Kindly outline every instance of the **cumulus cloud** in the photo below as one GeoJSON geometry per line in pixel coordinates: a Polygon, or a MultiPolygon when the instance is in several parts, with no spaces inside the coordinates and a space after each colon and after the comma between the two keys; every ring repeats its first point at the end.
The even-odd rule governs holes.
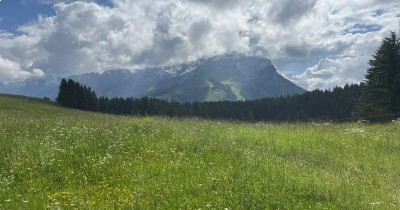
{"type": "Polygon", "coordinates": [[[240,0],[189,0],[187,1],[197,3],[204,4],[204,6],[210,6],[217,9],[225,9],[234,7],[239,5],[240,0]]]}
{"type": "MultiPolygon", "coordinates": [[[[367,60],[373,54],[381,39],[391,31],[396,29],[400,6],[396,1],[359,0],[353,1],[338,0],[334,1],[311,0],[305,1],[275,0],[270,1],[262,0],[167,0],[153,1],[131,0],[112,0],[112,6],[101,6],[100,1],[48,0],[41,0],[41,2],[54,4],[55,15],[51,17],[41,17],[35,21],[20,27],[18,35],[0,31],[0,54],[3,59],[20,65],[19,70],[34,73],[31,69],[42,69],[46,75],[65,76],[90,72],[100,72],[111,69],[131,69],[154,66],[160,66],[183,62],[191,58],[202,58],[233,51],[264,56],[276,61],[281,71],[285,71],[285,64],[317,61],[307,68],[297,70],[288,78],[297,82],[307,89],[320,88],[328,88],[350,82],[360,82],[365,71],[367,60]]],[[[35,73],[24,77],[35,77],[35,73]]]]}
{"type": "Polygon", "coordinates": [[[0,57],[0,84],[6,84],[8,83],[22,81],[28,78],[40,78],[44,76],[44,72],[41,70],[36,68],[29,71],[30,70],[24,70],[20,64],[18,63],[2,57],[1,55],[0,57]]]}
{"type": "Polygon", "coordinates": [[[271,1],[273,2],[270,8],[269,12],[272,16],[273,20],[278,23],[284,24],[288,24],[289,22],[296,21],[296,22],[305,15],[309,14],[311,10],[315,7],[317,0],[300,1],[286,0],[283,0],[279,1],[271,1]]]}
{"type": "Polygon", "coordinates": [[[359,62],[360,58],[348,57],[343,57],[345,58],[329,59],[330,58],[322,59],[317,65],[307,68],[305,72],[299,75],[292,76],[292,79],[298,84],[303,87],[310,89],[330,89],[336,86],[342,86],[348,84],[358,83],[363,80],[364,76],[364,71],[367,67],[367,64],[363,62],[359,62]]]}

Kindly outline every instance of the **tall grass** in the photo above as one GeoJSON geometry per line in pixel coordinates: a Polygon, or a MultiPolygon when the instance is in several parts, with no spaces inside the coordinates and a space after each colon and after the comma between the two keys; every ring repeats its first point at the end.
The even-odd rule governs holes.
{"type": "Polygon", "coordinates": [[[394,123],[377,125],[359,124],[276,124],[261,123],[256,124],[210,121],[195,119],[173,119],[150,117],[121,117],[64,109],[50,103],[22,97],[0,96],[0,209],[400,209],[400,124],[394,123]]]}

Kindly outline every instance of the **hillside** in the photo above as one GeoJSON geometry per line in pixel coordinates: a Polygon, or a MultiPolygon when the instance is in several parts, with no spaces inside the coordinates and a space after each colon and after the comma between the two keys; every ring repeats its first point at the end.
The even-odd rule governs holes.
{"type": "Polygon", "coordinates": [[[368,125],[364,124],[256,124],[186,119],[120,117],[66,109],[44,100],[18,96],[0,95],[0,209],[200,209],[398,209],[400,202],[399,180],[400,148],[400,127],[398,123],[368,125]]]}

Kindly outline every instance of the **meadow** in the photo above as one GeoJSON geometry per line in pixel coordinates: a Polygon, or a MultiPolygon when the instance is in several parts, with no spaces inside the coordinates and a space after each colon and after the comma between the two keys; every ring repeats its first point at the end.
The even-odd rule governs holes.
{"type": "Polygon", "coordinates": [[[51,102],[32,98],[0,95],[0,209],[400,209],[400,122],[381,124],[345,123],[248,123],[194,119],[176,119],[156,117],[130,117],[106,115],[63,108],[51,102]]]}

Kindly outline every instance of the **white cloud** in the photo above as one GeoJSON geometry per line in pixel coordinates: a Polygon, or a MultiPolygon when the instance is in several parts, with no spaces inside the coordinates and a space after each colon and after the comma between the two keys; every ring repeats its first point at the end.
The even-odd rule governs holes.
{"type": "Polygon", "coordinates": [[[287,0],[252,0],[248,1],[230,0],[166,0],[154,1],[132,0],[112,0],[113,7],[105,7],[91,1],[60,0],[56,1],[42,0],[42,3],[56,3],[54,9],[57,14],[53,17],[40,18],[36,21],[19,28],[22,35],[14,35],[0,31],[0,55],[28,69],[43,69],[46,75],[65,76],[90,72],[100,72],[110,69],[129,69],[148,66],[157,66],[183,62],[190,58],[206,57],[233,51],[258,54],[283,63],[281,71],[285,71],[285,63],[319,61],[291,78],[308,89],[317,88],[327,88],[353,81],[357,82],[361,80],[366,68],[366,63],[384,36],[398,27],[399,3],[394,0],[379,1],[375,0],[359,0],[355,1],[335,0],[315,0],[294,2],[287,0]],[[381,26],[380,30],[369,32],[364,29],[368,26],[381,26]],[[356,25],[363,30],[357,30],[356,25]]]}
{"type": "Polygon", "coordinates": [[[291,79],[301,86],[305,88],[312,89],[331,89],[336,86],[342,86],[348,84],[358,83],[363,80],[364,76],[363,70],[367,68],[367,64],[363,62],[359,62],[360,58],[348,57],[343,57],[345,58],[329,59],[329,58],[321,60],[317,65],[308,68],[303,74],[292,76],[291,79]]]}
{"type": "Polygon", "coordinates": [[[30,71],[24,70],[20,64],[3,57],[0,54],[0,84],[2,83],[6,84],[11,82],[15,82],[22,81],[28,78],[40,78],[44,76],[44,72],[42,70],[38,69],[35,68],[30,71]]]}

